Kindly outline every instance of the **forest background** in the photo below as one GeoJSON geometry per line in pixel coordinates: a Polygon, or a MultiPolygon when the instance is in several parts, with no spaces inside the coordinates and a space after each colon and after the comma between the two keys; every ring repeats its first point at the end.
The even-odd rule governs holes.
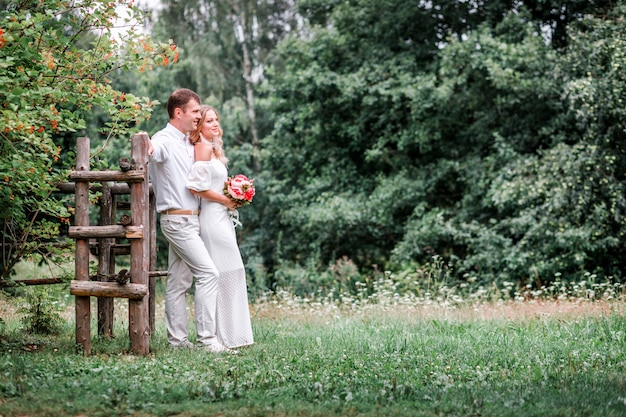
{"type": "MultiPolygon", "coordinates": [[[[143,129],[152,135],[168,122],[164,105],[174,88],[189,87],[220,112],[230,173],[254,177],[257,193],[253,204],[239,210],[243,227],[237,230],[252,295],[282,287],[302,295],[320,291],[353,293],[372,285],[380,276],[391,277],[408,291],[435,268],[450,285],[499,286],[540,289],[556,281],[624,282],[626,187],[626,4],[613,0],[434,0],[430,1],[374,0],[163,0],[153,11],[134,1],[103,2],[63,2],[67,14],[59,13],[58,2],[48,1],[0,1],[0,73],[2,108],[0,115],[0,219],[3,224],[2,280],[14,277],[14,267],[21,259],[35,257],[45,262],[62,261],[71,249],[52,245],[72,218],[71,200],[54,192],[56,183],[67,180],[77,136],[91,137],[94,169],[117,166],[118,158],[129,155],[129,137],[143,129]],[[145,9],[141,31],[93,32],[84,22],[109,27],[136,23],[115,20],[120,8],[145,9]]],[[[166,266],[165,243],[161,238],[160,267],[166,266]]]]}

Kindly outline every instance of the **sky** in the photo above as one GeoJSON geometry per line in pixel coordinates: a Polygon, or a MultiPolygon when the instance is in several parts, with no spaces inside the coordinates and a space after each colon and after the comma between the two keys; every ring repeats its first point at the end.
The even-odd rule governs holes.
{"type": "Polygon", "coordinates": [[[161,0],[138,0],[137,4],[141,6],[141,7],[145,6],[151,9],[155,9],[156,10],[160,8],[161,6],[161,0]]]}
{"type": "MultiPolygon", "coordinates": [[[[146,8],[154,11],[158,10],[162,7],[161,0],[137,0],[134,4],[141,8],[146,8]]],[[[121,17],[120,21],[116,25],[113,31],[115,33],[122,33],[128,29],[128,25],[122,20],[125,15],[126,6],[118,6],[118,12],[121,17]]],[[[145,28],[141,27],[140,29],[142,30],[145,28]]]]}

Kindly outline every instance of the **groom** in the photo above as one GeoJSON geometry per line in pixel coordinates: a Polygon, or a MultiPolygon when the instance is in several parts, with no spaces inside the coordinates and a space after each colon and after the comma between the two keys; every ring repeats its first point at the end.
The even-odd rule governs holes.
{"type": "Polygon", "coordinates": [[[188,139],[188,133],[196,128],[200,119],[200,97],[190,89],[178,89],[170,95],[167,105],[169,121],[165,128],[156,133],[149,142],[149,171],[156,199],[156,209],[161,215],[160,224],[162,232],[169,243],[168,262],[168,272],[165,303],[165,316],[169,344],[174,347],[189,348],[195,347],[188,339],[188,331],[186,294],[196,277],[195,303],[195,310],[198,346],[217,353],[230,351],[217,341],[215,324],[218,272],[199,234],[199,199],[185,187],[194,159],[194,148],[188,139]]]}

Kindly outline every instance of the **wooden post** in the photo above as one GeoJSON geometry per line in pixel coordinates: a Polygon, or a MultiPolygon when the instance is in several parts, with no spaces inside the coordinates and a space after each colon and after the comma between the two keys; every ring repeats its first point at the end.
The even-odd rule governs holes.
{"type": "MultiPolygon", "coordinates": [[[[109,259],[109,275],[111,276],[116,274],[116,257],[118,250],[119,252],[118,246],[117,239],[113,238],[111,240],[113,244],[110,248],[109,259]]],[[[111,204],[110,213],[111,223],[115,223],[115,219],[117,218],[117,210],[116,206],[118,197],[111,186],[109,189],[111,192],[111,204]]],[[[111,314],[114,315],[114,300],[112,300],[111,314]]],[[[113,320],[112,321],[111,325],[114,325],[113,320]]],[[[115,187],[116,183],[112,183],[115,187]]],[[[127,186],[127,184],[123,184],[123,185],[127,186]]]]}
{"type": "MultiPolygon", "coordinates": [[[[109,338],[113,337],[114,299],[107,297],[98,297],[98,332],[99,336],[109,338]]],[[[109,281],[107,277],[111,272],[111,249],[113,242],[113,238],[100,238],[98,241],[98,272],[99,280],[104,282],[109,281]]],[[[112,196],[108,183],[104,182],[102,186],[100,201],[99,225],[112,225],[112,196]]]]}
{"type": "MultiPolygon", "coordinates": [[[[76,337],[76,345],[82,345],[84,355],[89,355],[91,351],[90,324],[90,297],[86,296],[76,296],[75,299],[76,308],[75,313],[76,337]]],[[[89,226],[89,182],[76,183],[75,190],[75,224],[78,226],[89,226]]],[[[75,273],[76,280],[85,281],[89,281],[89,242],[88,238],[81,238],[76,240],[75,273]]],[[[90,140],[86,137],[77,138],[76,165],[76,171],[89,171],[90,140]]]]}
{"type": "MultiPolygon", "coordinates": [[[[157,226],[156,197],[153,192],[149,192],[149,219],[150,223],[149,244],[149,253],[150,257],[149,264],[149,271],[156,271],[157,251],[157,241],[156,236],[157,226]]],[[[150,333],[152,336],[155,332],[156,295],[156,276],[150,273],[149,278],[149,321],[150,333]]]]}
{"type": "MultiPolygon", "coordinates": [[[[131,164],[135,172],[143,172],[143,182],[130,182],[131,220],[131,224],[135,226],[142,226],[142,228],[149,228],[149,197],[147,159],[147,142],[148,138],[146,134],[139,134],[132,137],[131,164]]],[[[137,354],[145,355],[149,354],[149,338],[150,332],[148,316],[148,297],[144,297],[140,300],[129,299],[129,333],[132,351],[137,354]]],[[[131,278],[131,283],[148,286],[149,272],[149,235],[144,235],[140,238],[131,239],[131,264],[130,268],[131,278]]]]}

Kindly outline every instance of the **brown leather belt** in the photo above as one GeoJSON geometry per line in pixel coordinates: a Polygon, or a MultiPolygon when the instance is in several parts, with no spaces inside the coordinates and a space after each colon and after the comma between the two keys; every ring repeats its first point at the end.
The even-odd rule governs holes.
{"type": "Polygon", "coordinates": [[[172,209],[161,212],[161,214],[170,215],[198,215],[200,214],[200,210],[189,210],[175,209],[172,209]]]}

